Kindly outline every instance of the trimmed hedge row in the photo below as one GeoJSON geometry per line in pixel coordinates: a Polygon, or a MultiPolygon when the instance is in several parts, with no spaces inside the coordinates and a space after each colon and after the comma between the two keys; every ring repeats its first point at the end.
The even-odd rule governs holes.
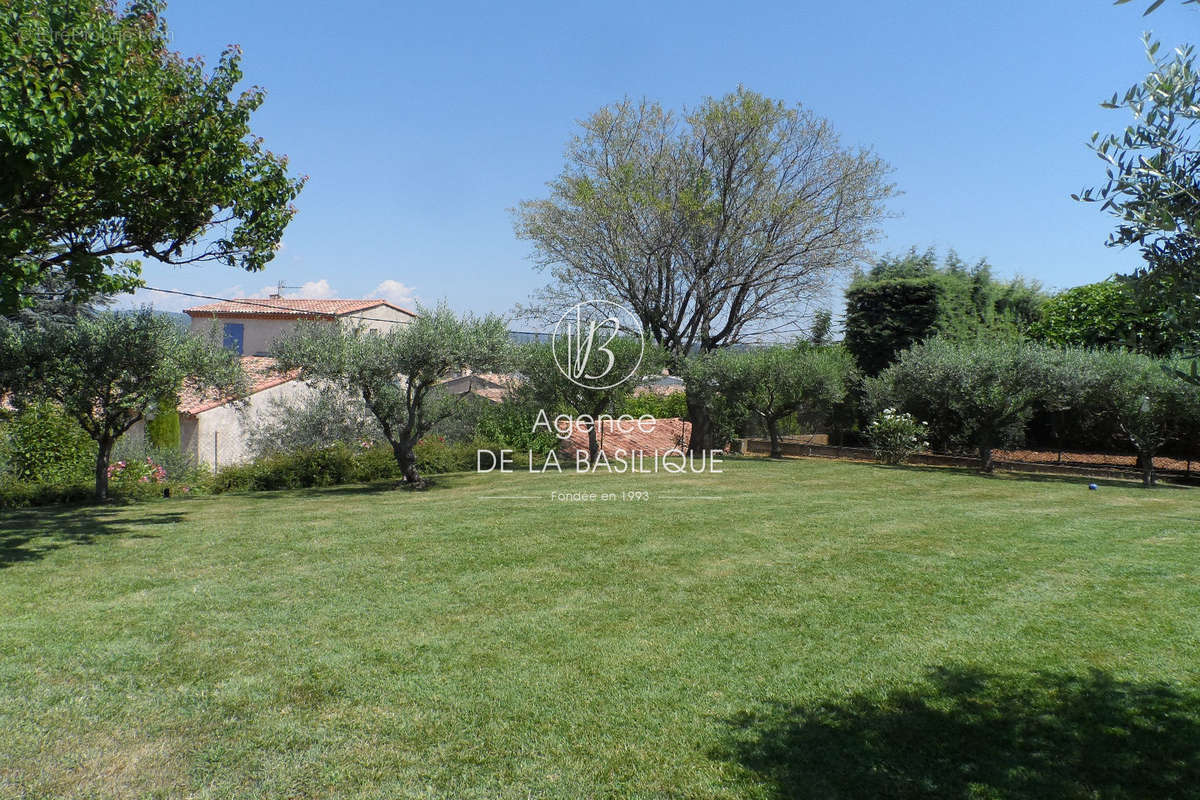
{"type": "MultiPolygon", "coordinates": [[[[250,463],[230,466],[222,469],[209,480],[207,488],[214,493],[233,491],[256,491],[330,486],[402,478],[401,473],[390,448],[376,443],[366,447],[355,447],[339,444],[318,448],[305,448],[289,453],[264,456],[250,463]]],[[[414,449],[419,472],[424,475],[475,470],[477,449],[494,449],[481,443],[451,444],[440,438],[423,439],[414,449]]]]}

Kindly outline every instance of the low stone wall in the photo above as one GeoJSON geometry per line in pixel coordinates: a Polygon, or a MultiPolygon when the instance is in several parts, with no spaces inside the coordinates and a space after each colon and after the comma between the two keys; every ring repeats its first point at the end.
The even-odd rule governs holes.
{"type": "MultiPolygon", "coordinates": [[[[1107,466],[1086,467],[1028,462],[1005,461],[997,459],[993,463],[996,470],[1011,472],[1067,475],[1115,479],[1140,479],[1140,471],[1107,466]]],[[[874,461],[872,449],[866,448],[806,444],[786,439],[780,442],[784,457],[818,457],[860,461],[874,461]]],[[[980,462],[974,457],[923,453],[912,456],[906,463],[920,465],[954,467],[976,469],[980,462]]],[[[770,443],[768,439],[737,439],[735,452],[750,455],[770,455],[770,443]]],[[[1165,476],[1173,474],[1159,470],[1159,474],[1165,476]]]]}

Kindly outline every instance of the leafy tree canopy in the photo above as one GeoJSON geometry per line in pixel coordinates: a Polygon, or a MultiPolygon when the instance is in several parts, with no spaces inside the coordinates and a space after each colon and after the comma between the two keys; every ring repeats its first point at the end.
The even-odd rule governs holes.
{"type": "Polygon", "coordinates": [[[406,324],[396,324],[382,332],[359,327],[314,323],[304,324],[275,343],[272,349],[281,371],[298,369],[302,379],[330,385],[359,396],[378,423],[408,484],[421,484],[413,448],[438,420],[448,415],[460,399],[432,391],[440,381],[467,368],[483,371],[504,367],[509,357],[508,331],[502,319],[493,315],[481,318],[470,315],[458,316],[443,303],[432,309],[422,309],[416,319],[406,324]]]}
{"type": "Polygon", "coordinates": [[[827,417],[846,396],[849,380],[854,368],[850,354],[841,346],[817,347],[799,341],[791,346],[779,345],[742,351],[724,350],[709,357],[707,366],[723,395],[758,418],[767,429],[771,442],[771,457],[782,457],[779,421],[798,413],[812,421],[827,417]]]}
{"type": "Polygon", "coordinates": [[[935,337],[906,351],[869,386],[877,407],[893,406],[929,423],[931,439],[940,450],[953,444],[973,446],[978,449],[982,471],[992,470],[992,449],[1021,440],[1026,425],[1045,390],[1048,375],[1047,348],[1019,341],[990,338],[966,341],[935,337]]]}
{"type": "MultiPolygon", "coordinates": [[[[1186,45],[1164,53],[1161,43],[1146,34],[1144,44],[1151,69],[1147,77],[1121,94],[1115,93],[1102,106],[1112,109],[1125,109],[1134,120],[1121,132],[1092,136],[1091,146],[1106,165],[1106,183],[1073,195],[1078,200],[1102,202],[1102,208],[1118,218],[1118,226],[1107,242],[1113,247],[1138,246],[1145,263],[1135,274],[1135,286],[1146,306],[1161,309],[1166,323],[1177,337],[1176,347],[1180,349],[1195,345],[1195,331],[1200,325],[1200,149],[1195,141],[1200,119],[1200,76],[1194,46],[1186,45]]],[[[1162,4],[1157,0],[1147,9],[1147,14],[1162,4]]]]}
{"type": "Polygon", "coordinates": [[[100,500],[107,498],[109,458],[117,438],[160,404],[174,407],[186,380],[201,389],[211,388],[225,394],[240,394],[246,380],[237,357],[207,338],[189,335],[167,318],[148,310],[131,313],[104,312],[93,317],[80,316],[71,324],[0,324],[0,393],[10,392],[18,406],[51,399],[76,421],[98,445],[95,473],[95,495],[100,500]]]}
{"type": "Polygon", "coordinates": [[[1162,312],[1144,308],[1133,285],[1127,280],[1111,279],[1068,289],[1055,295],[1044,304],[1041,318],[1029,329],[1030,337],[1056,346],[1121,347],[1152,354],[1168,355],[1175,346],[1162,312]]]}
{"type": "MultiPolygon", "coordinates": [[[[517,235],[533,243],[535,263],[555,278],[541,297],[548,318],[579,299],[618,299],[632,310],[678,370],[692,352],[708,353],[796,323],[805,307],[821,295],[832,280],[866,255],[894,188],[886,180],[890,168],[871,152],[841,145],[831,123],[809,112],[743,89],[676,113],[654,103],[625,101],[602,109],[583,121],[580,134],[568,143],[564,169],[549,185],[549,197],[521,203],[516,212],[517,235]]],[[[693,450],[709,449],[713,442],[702,394],[688,394],[693,450]]]]}
{"type": "Polygon", "coordinates": [[[1024,331],[1038,319],[1046,296],[1039,284],[1018,278],[1006,282],[995,280],[985,259],[970,267],[951,250],[940,266],[932,249],[920,252],[914,248],[902,256],[884,256],[868,271],[857,273],[846,293],[845,343],[864,373],[877,374],[906,349],[934,335],[955,339],[973,339],[983,332],[1010,336],[1024,331]]]}
{"type": "Polygon", "coordinates": [[[1120,436],[1140,455],[1144,485],[1152,486],[1155,481],[1153,458],[1166,443],[1195,433],[1200,417],[1200,387],[1177,380],[1164,368],[1161,360],[1126,351],[1093,352],[1090,357],[1095,378],[1090,406],[1107,415],[1116,423],[1120,436]]]}
{"type": "MultiPolygon", "coordinates": [[[[605,344],[612,355],[611,375],[618,376],[634,373],[632,377],[613,386],[602,388],[591,388],[568,378],[558,365],[567,363],[570,357],[565,337],[558,337],[551,343],[539,343],[522,346],[516,357],[519,371],[526,379],[521,393],[537,404],[541,404],[551,415],[555,409],[561,409],[573,415],[590,417],[593,421],[602,414],[613,414],[640,384],[640,376],[656,376],[660,374],[665,360],[661,349],[654,346],[644,347],[640,338],[617,336],[605,344]]],[[[594,460],[599,452],[598,427],[592,423],[588,428],[590,458],[594,460]]]]}
{"type": "Polygon", "coordinates": [[[286,159],[275,156],[249,130],[249,118],[265,98],[257,86],[233,95],[242,77],[239,49],[231,46],[209,72],[198,58],[185,59],[170,49],[161,0],[135,0],[119,11],[103,0],[8,0],[0,4],[0,207],[0,314],[34,302],[49,276],[59,276],[64,298],[76,302],[98,294],[126,291],[138,285],[139,262],[122,258],[139,255],[174,264],[213,261],[253,271],[263,269],[295,211],[291,205],[304,181],[288,176],[286,159]]]}

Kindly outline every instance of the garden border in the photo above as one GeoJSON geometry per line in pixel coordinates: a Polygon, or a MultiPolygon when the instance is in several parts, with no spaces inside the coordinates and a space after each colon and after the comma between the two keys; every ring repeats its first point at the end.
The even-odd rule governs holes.
{"type": "MultiPolygon", "coordinates": [[[[995,459],[993,463],[994,469],[1009,472],[1076,476],[1141,481],[1141,472],[1135,469],[1107,466],[1088,467],[995,459]]],[[[876,461],[874,454],[871,448],[810,444],[785,439],[779,443],[784,457],[814,457],[853,461],[876,461]]],[[[972,456],[961,456],[927,453],[918,453],[906,459],[905,464],[979,469],[979,459],[972,456]]],[[[763,438],[742,438],[735,440],[734,453],[746,455],[770,455],[770,440],[763,438]]],[[[1184,473],[1174,470],[1155,470],[1159,478],[1183,483],[1184,473]]]]}

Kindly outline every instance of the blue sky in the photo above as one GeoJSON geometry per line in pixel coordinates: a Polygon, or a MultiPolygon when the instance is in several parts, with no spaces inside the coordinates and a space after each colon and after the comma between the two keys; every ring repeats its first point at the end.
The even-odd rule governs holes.
{"type": "MultiPolygon", "coordinates": [[[[147,262],[144,276],[153,285],[223,296],[254,295],[283,280],[290,295],[446,300],[456,309],[505,312],[544,282],[528,261],[529,246],[514,238],[509,211],[520,199],[537,197],[561,167],[563,147],[581,117],[624,96],[647,96],[675,108],[744,86],[772,97],[802,103],[833,122],[846,144],[869,145],[891,164],[901,191],[876,252],[951,246],[970,262],[986,256],[1000,275],[1023,274],[1056,289],[1093,281],[1137,265],[1137,253],[1104,247],[1113,219],[1068,195],[1103,178],[1103,165],[1085,145],[1092,131],[1123,128],[1125,113],[1099,109],[1100,100],[1140,79],[1148,69],[1138,37],[1149,27],[1168,45],[1200,38],[1200,12],[1173,2],[1143,19],[1143,1],[1115,8],[1106,0],[932,2],[884,0],[747,3],[451,3],[319,2],[315,0],[176,0],[165,13],[177,50],[213,61],[228,42],[243,46],[245,79],[269,90],[252,128],[310,179],[277,257],[262,273],[250,274],[217,265],[176,268],[147,262]]],[[[178,299],[142,294],[161,308],[181,308],[178,299]]]]}

